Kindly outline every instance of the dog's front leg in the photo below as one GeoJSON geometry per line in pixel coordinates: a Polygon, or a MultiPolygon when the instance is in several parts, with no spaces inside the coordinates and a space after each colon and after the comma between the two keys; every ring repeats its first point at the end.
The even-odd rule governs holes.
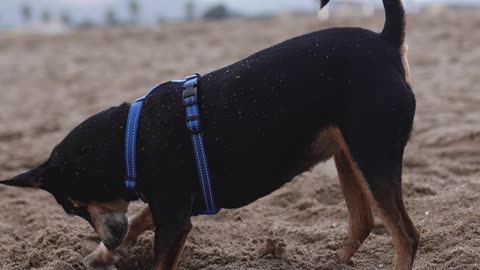
{"type": "Polygon", "coordinates": [[[149,200],[149,204],[155,226],[154,259],[154,270],[175,270],[179,262],[181,256],[189,233],[192,227],[191,220],[193,196],[184,190],[185,188],[180,187],[176,190],[169,190],[169,192],[161,192],[165,195],[150,196],[149,200]]]}
{"type": "Polygon", "coordinates": [[[192,226],[189,218],[183,226],[175,228],[157,227],[155,235],[154,260],[154,270],[175,270],[179,263],[187,238],[192,226]]]}
{"type": "Polygon", "coordinates": [[[138,212],[133,215],[129,218],[129,229],[124,241],[118,249],[121,251],[128,245],[134,243],[141,234],[146,231],[154,229],[154,225],[150,209],[147,205],[138,212]]]}
{"type": "Polygon", "coordinates": [[[109,267],[113,269],[112,265],[115,263],[119,256],[123,253],[125,248],[129,245],[135,242],[140,235],[144,232],[148,230],[152,230],[154,227],[153,220],[148,206],[144,206],[141,210],[137,212],[129,218],[129,227],[128,232],[124,240],[120,246],[114,251],[109,251],[102,242],[95,251],[85,258],[85,263],[91,267],[95,269],[109,269],[109,267]]]}

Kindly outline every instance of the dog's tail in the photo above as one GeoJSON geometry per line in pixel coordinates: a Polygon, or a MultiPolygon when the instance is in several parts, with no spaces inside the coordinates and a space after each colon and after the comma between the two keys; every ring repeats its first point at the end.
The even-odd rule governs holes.
{"type": "MultiPolygon", "coordinates": [[[[382,33],[386,39],[390,41],[397,46],[400,47],[404,44],[405,40],[406,32],[406,19],[405,10],[403,5],[402,0],[383,0],[383,4],[385,9],[386,17],[384,27],[382,33]]],[[[321,8],[322,8],[331,0],[320,0],[321,8]]]]}

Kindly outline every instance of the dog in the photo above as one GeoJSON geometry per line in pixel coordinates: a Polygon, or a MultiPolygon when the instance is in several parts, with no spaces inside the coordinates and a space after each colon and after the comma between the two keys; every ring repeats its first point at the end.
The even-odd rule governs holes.
{"type": "MultiPolygon", "coordinates": [[[[346,201],[349,221],[347,239],[337,255],[342,262],[347,264],[371,231],[374,224],[372,210],[376,210],[393,240],[396,270],[412,269],[420,236],[405,209],[401,191],[403,154],[412,130],[416,104],[410,81],[405,42],[406,28],[405,11],[401,0],[383,0],[386,14],[384,30],[380,33],[358,28],[334,28],[299,36],[252,55],[236,63],[205,75],[198,84],[200,110],[214,193],[219,208],[229,209],[242,207],[276,190],[297,175],[334,156],[341,188],[346,201]]],[[[154,270],[176,269],[188,234],[192,227],[190,217],[203,208],[192,144],[185,123],[185,110],[182,103],[182,87],[174,83],[167,83],[145,101],[138,129],[138,190],[149,206],[127,220],[126,213],[129,203],[140,198],[135,192],[124,187],[124,148],[125,126],[130,104],[113,107],[91,117],[72,130],[53,150],[48,160],[36,168],[0,183],[13,186],[37,188],[50,192],[67,213],[80,216],[90,223],[103,242],[89,258],[92,265],[112,262],[115,254],[145,230],[154,228],[154,270]]],[[[325,6],[330,0],[321,0],[321,7],[325,6]]]]}

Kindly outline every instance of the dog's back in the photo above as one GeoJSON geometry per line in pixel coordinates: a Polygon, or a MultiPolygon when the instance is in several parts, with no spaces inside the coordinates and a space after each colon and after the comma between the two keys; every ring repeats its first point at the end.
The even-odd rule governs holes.
{"type": "MultiPolygon", "coordinates": [[[[358,137],[358,133],[350,135],[350,130],[364,130],[372,133],[377,129],[385,129],[376,132],[380,138],[371,139],[390,144],[386,139],[395,135],[380,135],[387,130],[398,134],[397,153],[406,144],[411,130],[415,108],[415,101],[406,78],[406,73],[403,67],[401,49],[404,38],[404,17],[397,24],[390,22],[382,34],[359,28],[336,28],[319,31],[294,38],[257,53],[232,65],[205,75],[200,84],[204,110],[203,116],[206,127],[206,136],[213,171],[218,173],[219,179],[229,179],[217,184],[223,190],[232,191],[217,195],[220,201],[224,195],[232,208],[243,205],[269,193],[303,171],[333,155],[332,151],[321,153],[312,150],[312,144],[318,145],[316,138],[330,127],[338,128],[347,139],[358,137]],[[253,156],[249,156],[248,149],[263,149],[253,156]],[[238,192],[238,201],[229,193],[242,190],[248,195],[238,192]],[[397,38],[393,38],[393,29],[398,29],[397,38]],[[240,156],[249,157],[238,160],[240,156]]],[[[184,127],[179,125],[179,131],[184,127]]]]}

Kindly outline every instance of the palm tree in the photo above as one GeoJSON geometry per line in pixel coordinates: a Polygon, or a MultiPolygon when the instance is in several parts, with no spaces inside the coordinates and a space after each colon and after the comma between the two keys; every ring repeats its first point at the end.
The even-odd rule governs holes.
{"type": "Polygon", "coordinates": [[[31,22],[32,16],[32,10],[31,6],[27,3],[24,3],[21,7],[21,13],[24,23],[27,24],[31,22]]]}
{"type": "Polygon", "coordinates": [[[130,0],[129,3],[129,9],[131,18],[131,22],[132,24],[136,24],[138,23],[138,19],[140,8],[139,3],[135,0],[130,0]]]}

